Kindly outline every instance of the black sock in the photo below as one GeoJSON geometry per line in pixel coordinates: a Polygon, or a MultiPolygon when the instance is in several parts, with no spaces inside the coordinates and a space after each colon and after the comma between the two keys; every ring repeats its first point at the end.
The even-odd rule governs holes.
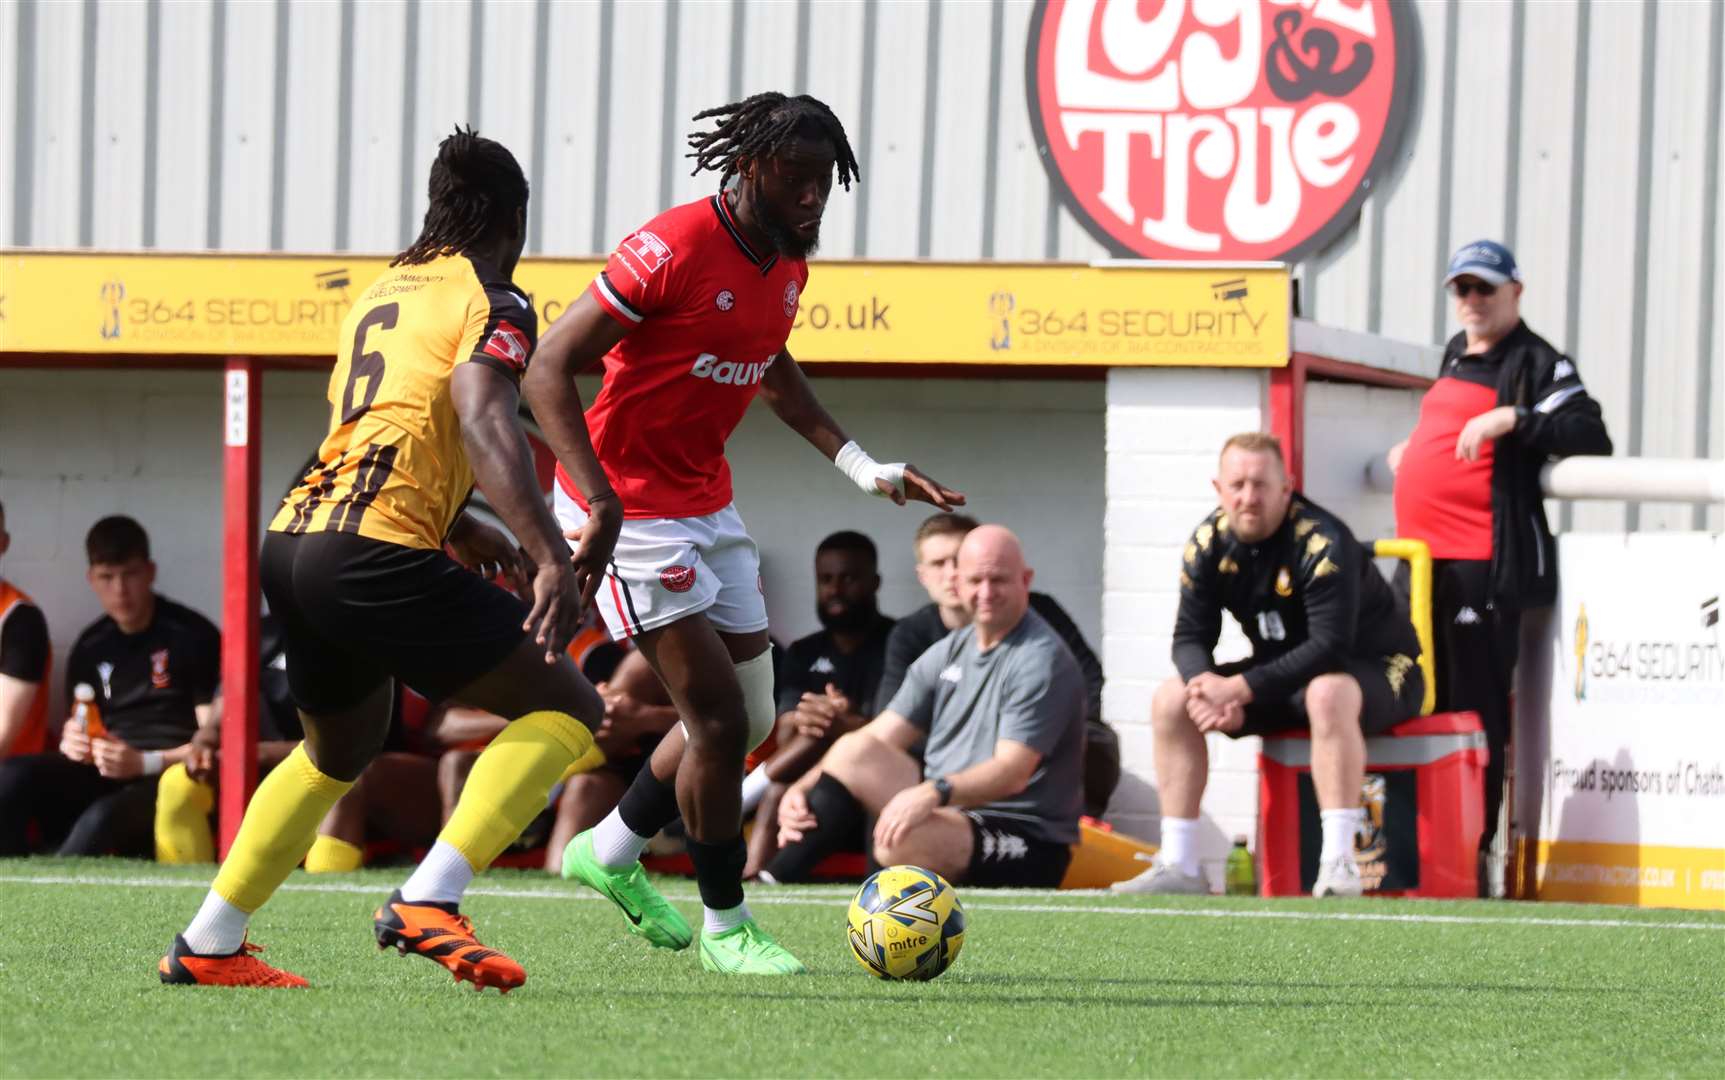
{"type": "Polygon", "coordinates": [[[846,787],[829,774],[822,774],[806,793],[806,799],[818,825],[800,840],[781,848],[767,868],[767,872],[780,884],[809,881],[815,867],[825,856],[838,849],[854,836],[865,815],[861,805],[846,787]]]}
{"type": "Polygon", "coordinates": [[[680,815],[674,783],[659,780],[648,763],[643,765],[619,802],[617,809],[624,824],[636,835],[651,838],[680,815]]]}
{"type": "Polygon", "coordinates": [[[744,902],[742,876],[747,854],[744,842],[740,834],[733,839],[713,844],[702,843],[691,838],[687,841],[687,852],[693,864],[703,906],[714,910],[724,910],[736,907],[744,902]]]}

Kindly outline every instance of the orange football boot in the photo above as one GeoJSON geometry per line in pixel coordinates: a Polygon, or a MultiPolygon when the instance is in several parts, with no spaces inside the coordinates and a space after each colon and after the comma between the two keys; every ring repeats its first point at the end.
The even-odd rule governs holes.
{"type": "Polygon", "coordinates": [[[405,902],[397,889],[374,916],[374,931],[379,950],[394,946],[403,955],[414,953],[436,961],[450,971],[457,982],[472,982],[476,991],[492,985],[505,994],[527,981],[524,969],[507,955],[484,946],[474,936],[472,922],[452,905],[429,902],[405,902]]]}
{"type": "Polygon", "coordinates": [[[255,954],[263,951],[263,947],[245,941],[235,953],[222,955],[201,955],[190,950],[183,937],[177,935],[169,953],[160,960],[158,967],[161,983],[174,985],[234,986],[276,988],[303,988],[309,985],[305,979],[290,972],[273,967],[256,958],[255,954]]]}

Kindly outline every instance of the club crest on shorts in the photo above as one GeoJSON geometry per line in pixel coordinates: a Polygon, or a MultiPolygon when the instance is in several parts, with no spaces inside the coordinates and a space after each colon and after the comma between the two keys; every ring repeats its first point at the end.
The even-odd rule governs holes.
{"type": "Polygon", "coordinates": [[[687,593],[696,583],[696,570],[692,567],[673,564],[662,569],[659,573],[659,581],[663,588],[672,593],[687,593]]]}
{"type": "Polygon", "coordinates": [[[798,307],[799,290],[797,284],[794,280],[787,283],[784,293],[783,311],[787,318],[794,318],[798,307]]]}
{"type": "Polygon", "coordinates": [[[725,312],[732,310],[735,302],[735,298],[733,292],[728,289],[723,289],[718,292],[715,301],[716,308],[720,311],[725,312]]]}

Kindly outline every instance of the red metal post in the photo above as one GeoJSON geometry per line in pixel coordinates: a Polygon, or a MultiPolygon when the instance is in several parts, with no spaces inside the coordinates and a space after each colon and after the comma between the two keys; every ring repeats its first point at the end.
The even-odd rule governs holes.
{"type": "Polygon", "coordinates": [[[256,755],[259,690],[259,586],[256,526],[259,503],[262,367],[256,357],[228,357],[224,377],[224,556],[222,616],[222,694],[224,705],[220,775],[219,853],[224,859],[234,839],[257,779],[256,755]]]}
{"type": "Polygon", "coordinates": [[[1290,477],[1297,489],[1303,484],[1303,477],[1305,365],[1300,354],[1294,354],[1287,366],[1270,371],[1268,411],[1269,431],[1281,442],[1290,477]]]}

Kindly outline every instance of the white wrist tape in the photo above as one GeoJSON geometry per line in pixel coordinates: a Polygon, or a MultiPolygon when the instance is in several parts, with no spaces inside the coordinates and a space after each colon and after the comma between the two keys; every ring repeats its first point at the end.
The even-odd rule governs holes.
{"type": "Polygon", "coordinates": [[[882,498],[888,497],[876,484],[877,479],[886,481],[902,496],[905,492],[905,463],[879,464],[852,439],[840,449],[834,459],[835,466],[855,483],[864,492],[882,498]]]}
{"type": "Polygon", "coordinates": [[[160,774],[165,768],[164,755],[161,751],[144,751],[142,755],[142,770],[144,776],[152,776],[160,774]]]}

